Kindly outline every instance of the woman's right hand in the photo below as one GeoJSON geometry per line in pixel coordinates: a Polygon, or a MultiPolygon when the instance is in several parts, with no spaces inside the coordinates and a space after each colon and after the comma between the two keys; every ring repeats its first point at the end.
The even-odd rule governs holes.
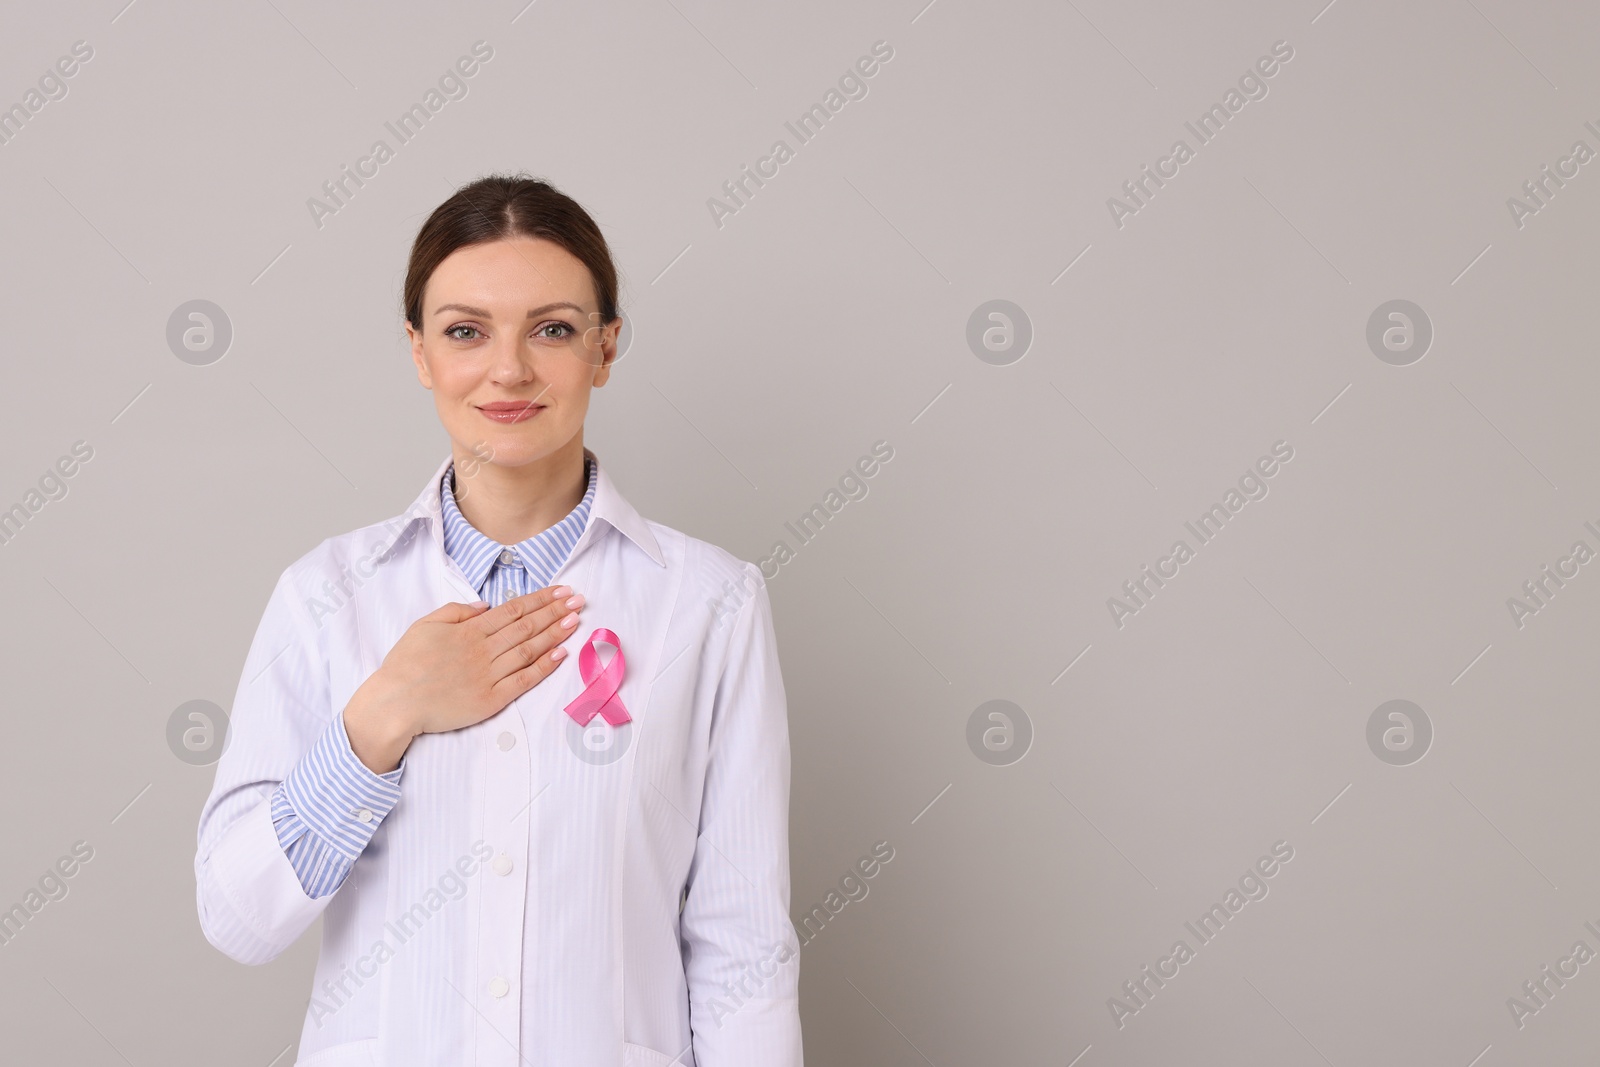
{"type": "Polygon", "coordinates": [[[584,598],[565,585],[541,589],[491,608],[450,602],[413,623],[385,657],[381,665],[358,689],[342,714],[353,753],[376,774],[394,770],[415,735],[463,729],[489,718],[552,674],[567,651],[557,646],[573,633],[584,598]]]}

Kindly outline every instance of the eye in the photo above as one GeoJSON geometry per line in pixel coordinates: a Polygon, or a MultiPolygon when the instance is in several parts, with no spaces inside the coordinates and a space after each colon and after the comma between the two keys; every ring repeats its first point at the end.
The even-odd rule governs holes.
{"type": "Polygon", "coordinates": [[[445,329],[444,336],[457,340],[469,340],[473,339],[459,336],[455,331],[462,330],[466,330],[478,333],[477,327],[461,324],[445,329]]]}
{"type": "Polygon", "coordinates": [[[577,331],[570,324],[558,321],[553,321],[541,325],[535,332],[535,336],[551,340],[564,340],[572,335],[577,331]],[[551,330],[563,331],[556,333],[547,333],[551,330]]]}

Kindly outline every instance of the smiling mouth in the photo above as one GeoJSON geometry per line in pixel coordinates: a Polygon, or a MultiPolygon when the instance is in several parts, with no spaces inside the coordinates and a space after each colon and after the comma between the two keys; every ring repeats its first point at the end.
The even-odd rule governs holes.
{"type": "Polygon", "coordinates": [[[476,407],[487,419],[503,424],[520,422],[534,417],[544,409],[544,405],[530,402],[500,402],[476,407]]]}

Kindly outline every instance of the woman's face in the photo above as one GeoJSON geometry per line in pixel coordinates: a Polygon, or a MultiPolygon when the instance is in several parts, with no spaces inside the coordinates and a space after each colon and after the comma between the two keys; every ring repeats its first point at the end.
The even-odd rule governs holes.
{"type": "Polygon", "coordinates": [[[592,279],[583,263],[557,243],[538,238],[517,237],[461,247],[441,262],[425,284],[420,324],[406,324],[420,382],[433,392],[439,417],[451,440],[458,467],[476,456],[476,463],[515,467],[542,460],[580,439],[592,388],[603,386],[608,378],[621,322],[601,325],[592,279]]]}

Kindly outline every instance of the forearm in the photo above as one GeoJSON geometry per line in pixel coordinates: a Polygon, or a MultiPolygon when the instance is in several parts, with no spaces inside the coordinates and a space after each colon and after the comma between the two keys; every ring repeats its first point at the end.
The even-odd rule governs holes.
{"type": "Polygon", "coordinates": [[[343,712],[343,724],[351,749],[360,762],[376,774],[387,774],[398,768],[407,749],[417,733],[393,699],[380,670],[369,677],[355,692],[343,712]]]}
{"type": "Polygon", "coordinates": [[[354,739],[347,736],[342,715],[332,720],[320,738],[292,770],[272,797],[272,816],[278,840],[308,896],[319,899],[338,889],[382,822],[400,799],[401,766],[380,775],[358,758],[354,739]]]}

